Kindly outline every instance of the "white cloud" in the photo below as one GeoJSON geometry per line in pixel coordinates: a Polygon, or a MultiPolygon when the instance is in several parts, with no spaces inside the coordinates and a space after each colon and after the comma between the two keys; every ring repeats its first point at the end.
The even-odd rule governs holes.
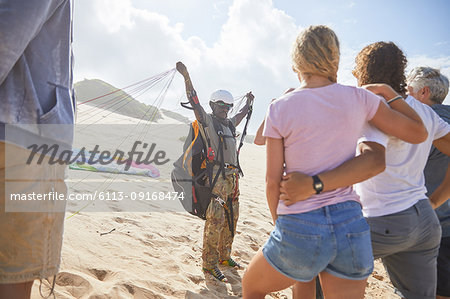
{"type": "Polygon", "coordinates": [[[180,35],[183,29],[183,25],[179,23],[171,26],[167,16],[132,7],[131,1],[109,1],[96,0],[76,2],[74,21],[75,81],[85,78],[99,78],[118,87],[122,87],[159,73],[174,67],[176,61],[184,55],[195,58],[197,51],[197,47],[201,47],[201,43],[196,46],[190,46],[192,42],[183,40],[180,35]]]}
{"type": "Polygon", "coordinates": [[[412,69],[413,67],[422,66],[427,66],[440,69],[442,73],[446,75],[446,76],[450,76],[450,57],[442,57],[434,58],[428,57],[424,55],[415,55],[417,56],[408,57],[408,70],[412,69]]]}
{"type": "MultiPolygon", "coordinates": [[[[275,9],[271,0],[235,0],[228,12],[228,20],[223,26],[216,43],[210,47],[199,37],[182,38],[183,24],[171,25],[168,17],[146,10],[134,8],[130,1],[85,0],[78,2],[78,10],[75,16],[75,29],[76,81],[86,78],[99,78],[112,84],[121,87],[174,67],[176,61],[181,60],[187,65],[196,88],[203,102],[207,103],[209,95],[213,90],[220,88],[229,89],[236,97],[251,90],[256,95],[258,103],[255,113],[258,119],[262,119],[268,102],[280,94],[288,87],[297,83],[295,75],[291,70],[290,53],[291,45],[299,29],[292,18],[282,11],[275,9]]],[[[169,94],[178,100],[184,91],[182,81],[178,75],[169,94]]]]}
{"type": "Polygon", "coordinates": [[[99,20],[106,28],[108,32],[112,33],[117,32],[123,27],[130,29],[133,27],[134,23],[132,20],[132,15],[133,9],[131,6],[131,0],[100,0],[94,2],[94,8],[97,13],[97,16],[99,20]]]}
{"type": "Polygon", "coordinates": [[[213,18],[215,19],[227,13],[228,0],[217,0],[212,3],[214,11],[214,13],[213,18]]]}
{"type": "Polygon", "coordinates": [[[361,49],[354,49],[350,47],[345,44],[341,44],[340,52],[341,52],[339,69],[338,72],[338,82],[343,84],[350,85],[356,85],[357,83],[356,78],[351,74],[355,64],[355,58],[358,53],[361,49]]]}
{"type": "MultiPolygon", "coordinates": [[[[254,119],[251,125],[251,131],[255,130],[262,119],[269,101],[283,92],[287,87],[298,86],[298,81],[291,69],[290,54],[292,43],[300,29],[293,18],[273,6],[272,0],[234,0],[228,11],[228,17],[218,33],[216,42],[209,45],[197,35],[184,33],[185,24],[174,22],[167,16],[146,9],[134,7],[130,0],[80,0],[76,2],[74,23],[75,77],[76,81],[85,78],[99,78],[118,87],[122,87],[173,68],[176,62],[181,60],[186,64],[201,100],[207,108],[208,97],[213,90],[221,88],[230,90],[235,96],[242,95],[251,90],[256,96],[254,119]]],[[[338,73],[338,81],[347,84],[356,84],[355,80],[351,74],[355,56],[360,49],[352,49],[342,44],[340,69],[338,73]]],[[[432,66],[441,67],[445,74],[450,75],[450,58],[432,59],[424,57],[409,57],[410,65],[421,65],[425,63],[432,66]]],[[[169,107],[175,107],[180,98],[184,98],[184,83],[181,76],[177,75],[166,100],[169,107]]],[[[214,11],[213,5],[206,0],[196,0],[196,8],[209,4],[214,11]]],[[[225,12],[226,1],[216,3],[215,8],[225,12]]],[[[150,98],[138,100],[149,102],[150,98]]]]}

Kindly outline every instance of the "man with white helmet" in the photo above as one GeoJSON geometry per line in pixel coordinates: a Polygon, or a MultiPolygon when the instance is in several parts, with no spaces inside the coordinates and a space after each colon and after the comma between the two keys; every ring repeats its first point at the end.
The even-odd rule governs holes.
{"type": "Polygon", "coordinates": [[[208,158],[214,159],[213,173],[214,175],[211,200],[206,213],[206,219],[204,231],[202,256],[203,262],[203,271],[212,275],[220,281],[227,281],[217,264],[239,268],[241,266],[231,258],[231,249],[239,213],[239,191],[238,180],[241,173],[238,158],[235,129],[247,114],[251,113],[251,107],[254,97],[250,91],[246,96],[246,105],[234,116],[228,119],[228,112],[233,106],[234,99],[230,92],[223,90],[218,90],[212,93],[209,103],[213,114],[207,114],[200,104],[186,67],[182,62],[177,62],[176,69],[184,76],[187,96],[194,111],[197,120],[203,127],[210,144],[208,151],[208,158]]]}

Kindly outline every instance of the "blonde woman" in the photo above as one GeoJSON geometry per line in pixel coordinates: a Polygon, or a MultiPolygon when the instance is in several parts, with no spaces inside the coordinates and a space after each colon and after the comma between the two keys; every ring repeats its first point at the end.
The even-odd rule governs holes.
{"type": "Polygon", "coordinates": [[[426,139],[427,132],[418,115],[387,85],[370,85],[371,90],[392,101],[392,109],[380,102],[380,97],[364,89],[337,84],[336,80],[339,61],[339,42],[334,32],[326,26],[311,26],[299,34],[293,48],[293,63],[301,86],[270,104],[264,130],[267,148],[266,196],[275,227],[268,241],[252,260],[243,278],[243,298],[263,298],[268,293],[284,289],[298,282],[313,287],[297,288],[303,291],[302,298],[314,298],[314,284],[312,280],[319,274],[326,298],[363,298],[367,278],[374,269],[369,227],[362,215],[358,197],[351,187],[342,188],[326,192],[317,174],[335,167],[354,157],[356,146],[364,125],[368,122],[386,133],[410,142],[419,143],[426,139]],[[283,173],[289,173],[296,171],[313,176],[316,195],[290,205],[279,199],[279,188],[283,173]]]}

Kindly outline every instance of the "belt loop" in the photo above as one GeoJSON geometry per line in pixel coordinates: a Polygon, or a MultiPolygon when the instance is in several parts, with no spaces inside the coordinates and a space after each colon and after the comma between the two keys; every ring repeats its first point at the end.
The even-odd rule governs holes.
{"type": "Polygon", "coordinates": [[[420,210],[418,206],[421,201],[420,200],[413,206],[416,211],[417,215],[420,215],[420,210]]]}
{"type": "Polygon", "coordinates": [[[326,217],[327,225],[332,225],[333,223],[332,219],[331,218],[331,213],[330,206],[324,206],[323,208],[325,219],[326,217]]]}

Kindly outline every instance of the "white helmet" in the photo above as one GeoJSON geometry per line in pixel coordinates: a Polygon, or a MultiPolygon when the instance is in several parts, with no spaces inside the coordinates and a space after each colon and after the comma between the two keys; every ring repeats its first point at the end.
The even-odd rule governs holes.
{"type": "Polygon", "coordinates": [[[213,92],[210,97],[210,101],[213,102],[223,101],[225,103],[229,104],[233,104],[234,100],[232,94],[229,92],[225,90],[217,90],[213,92]]]}

